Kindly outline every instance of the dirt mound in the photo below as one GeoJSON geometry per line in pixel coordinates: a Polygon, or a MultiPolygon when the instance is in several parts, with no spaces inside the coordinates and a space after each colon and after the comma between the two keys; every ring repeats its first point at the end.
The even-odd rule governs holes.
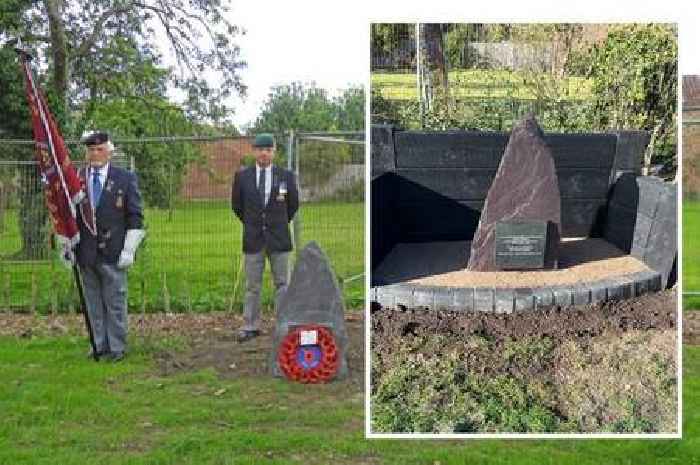
{"type": "MultiPolygon", "coordinates": [[[[269,377],[269,358],[273,343],[274,323],[272,319],[266,319],[263,323],[261,336],[242,343],[237,342],[235,330],[209,332],[192,337],[188,342],[189,348],[184,351],[164,351],[157,353],[155,357],[162,374],[167,375],[183,371],[188,371],[206,368],[214,368],[223,378],[254,377],[269,377]]],[[[361,388],[364,384],[364,319],[362,314],[346,315],[346,327],[349,339],[348,352],[347,356],[350,374],[348,382],[361,388]]]]}
{"type": "Polygon", "coordinates": [[[676,327],[676,291],[667,291],[621,301],[613,301],[578,307],[559,307],[516,314],[497,314],[477,312],[451,312],[420,309],[384,309],[377,305],[372,307],[372,337],[377,341],[387,338],[426,334],[454,335],[460,337],[476,335],[502,340],[527,337],[548,337],[554,340],[582,339],[604,334],[624,333],[629,330],[667,329],[676,327]]]}

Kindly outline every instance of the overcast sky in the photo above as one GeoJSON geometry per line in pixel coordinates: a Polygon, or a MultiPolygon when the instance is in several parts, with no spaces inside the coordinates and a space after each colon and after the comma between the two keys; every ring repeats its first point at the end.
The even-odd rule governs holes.
{"type": "Polygon", "coordinates": [[[233,100],[236,111],[234,121],[239,128],[254,120],[272,86],[297,81],[315,81],[318,86],[334,91],[352,84],[366,84],[369,76],[369,22],[412,22],[418,19],[424,22],[584,22],[679,22],[680,46],[680,69],[682,74],[700,74],[700,10],[695,1],[667,0],[662,1],[624,0],[595,0],[577,1],[545,0],[472,2],[400,0],[338,2],[310,0],[284,1],[258,0],[232,0],[229,21],[248,30],[246,35],[236,39],[249,66],[241,73],[250,93],[245,101],[233,100]]]}
{"type": "Polygon", "coordinates": [[[255,119],[272,86],[298,81],[307,82],[314,81],[318,86],[334,92],[350,85],[364,85],[368,75],[368,16],[357,11],[352,15],[353,6],[351,2],[338,3],[338,8],[332,1],[279,1],[233,0],[228,20],[246,29],[247,33],[238,39],[243,57],[249,64],[242,74],[243,79],[248,88],[248,96],[245,102],[235,100],[236,114],[233,120],[239,128],[255,119]],[[350,11],[346,15],[344,9],[350,11]]]}

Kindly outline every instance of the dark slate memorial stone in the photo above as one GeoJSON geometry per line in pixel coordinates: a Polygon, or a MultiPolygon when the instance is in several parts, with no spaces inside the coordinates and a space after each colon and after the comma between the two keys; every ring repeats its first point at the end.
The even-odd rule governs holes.
{"type": "Polygon", "coordinates": [[[340,361],[335,379],[346,377],[348,373],[346,353],[347,352],[348,338],[345,327],[343,299],[336,279],[332,271],[327,257],[315,242],[310,242],[299,254],[287,290],[280,300],[277,314],[273,348],[270,359],[273,376],[283,376],[277,360],[278,349],[282,341],[289,332],[303,325],[313,324],[327,327],[332,333],[340,353],[340,361]]]}
{"type": "Polygon", "coordinates": [[[547,222],[527,222],[496,222],[495,237],[495,268],[506,270],[539,269],[544,268],[547,242],[547,222]]]}
{"type": "Polygon", "coordinates": [[[551,150],[545,141],[543,133],[533,116],[529,115],[514,127],[497,172],[489,190],[476,233],[472,242],[468,269],[475,271],[495,271],[499,269],[496,263],[496,224],[501,223],[524,222],[539,222],[547,224],[547,240],[543,268],[555,268],[557,264],[557,252],[560,235],[561,213],[559,185],[551,150]]]}

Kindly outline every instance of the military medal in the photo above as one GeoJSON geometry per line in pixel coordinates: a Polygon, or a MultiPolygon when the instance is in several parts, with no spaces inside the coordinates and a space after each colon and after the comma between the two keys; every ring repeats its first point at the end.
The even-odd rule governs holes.
{"type": "Polygon", "coordinates": [[[287,186],[285,181],[281,181],[279,187],[278,195],[277,197],[277,201],[284,201],[287,193],[287,186]]]}
{"type": "Polygon", "coordinates": [[[115,203],[115,207],[119,209],[123,208],[123,191],[120,189],[119,189],[117,194],[117,198],[115,203]]]}

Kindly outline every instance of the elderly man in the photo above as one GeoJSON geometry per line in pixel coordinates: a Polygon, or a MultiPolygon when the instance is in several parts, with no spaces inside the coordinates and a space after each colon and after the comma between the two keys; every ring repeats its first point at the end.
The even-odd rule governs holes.
{"type": "Polygon", "coordinates": [[[127,268],[133,264],[136,250],[144,235],[142,203],[135,174],[110,164],[114,147],[107,133],[95,132],[83,139],[87,149],[87,167],[79,172],[88,194],[81,204],[79,217],[80,241],[76,250],[76,259],[81,271],[86,302],[97,350],[96,358],[119,361],[124,358],[127,345],[127,268]]]}
{"type": "Polygon", "coordinates": [[[288,276],[288,256],[292,248],[289,225],[299,206],[298,192],[295,178],[292,172],[272,165],[275,154],[275,142],[272,134],[260,134],[255,137],[254,146],[255,166],[244,169],[235,174],[232,190],[232,209],[243,225],[243,246],[246,281],[246,292],[244,312],[244,324],[238,334],[239,341],[243,342],[259,335],[260,331],[260,294],[266,255],[270,263],[275,290],[275,309],[287,286],[288,276]]]}

